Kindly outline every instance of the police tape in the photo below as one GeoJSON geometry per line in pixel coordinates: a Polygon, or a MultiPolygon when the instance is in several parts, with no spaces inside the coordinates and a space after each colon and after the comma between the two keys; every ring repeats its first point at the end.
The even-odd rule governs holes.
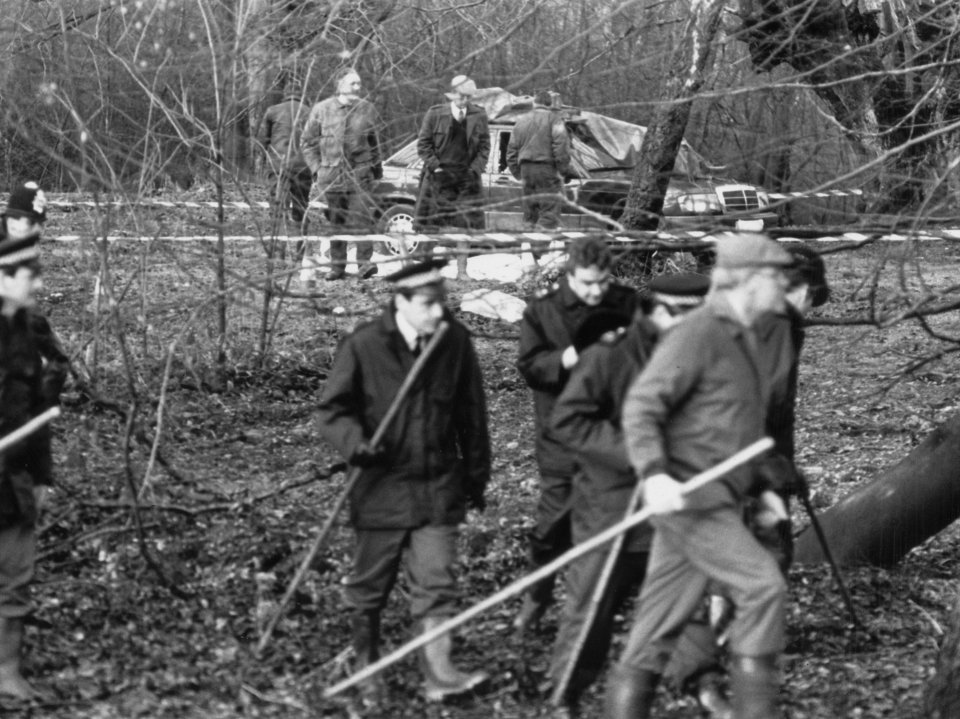
{"type": "MultiPolygon", "coordinates": [[[[166,200],[146,198],[134,199],[87,200],[75,199],[53,199],[48,197],[47,206],[64,208],[81,207],[97,208],[102,207],[140,207],[168,209],[181,208],[199,209],[208,208],[214,209],[222,206],[226,208],[242,210],[257,209],[268,209],[276,207],[268,201],[239,201],[225,200],[221,202],[214,200],[166,200]]],[[[864,196],[864,190],[854,189],[848,190],[801,191],[767,193],[768,198],[777,200],[805,198],[803,197],[826,198],[856,196],[864,196]]],[[[310,209],[326,209],[327,203],[312,201],[307,204],[310,209]]]]}

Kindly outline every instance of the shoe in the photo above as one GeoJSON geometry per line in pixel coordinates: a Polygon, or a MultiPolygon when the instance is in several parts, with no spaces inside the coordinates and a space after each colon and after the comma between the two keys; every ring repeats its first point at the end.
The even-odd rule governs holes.
{"type": "Polygon", "coordinates": [[[360,266],[358,274],[361,279],[368,279],[378,273],[378,266],[371,262],[365,262],[360,266]]]}
{"type": "Polygon", "coordinates": [[[706,672],[697,681],[696,698],[704,716],[714,719],[733,719],[732,707],[722,689],[720,676],[714,672],[706,672]]]}
{"type": "Polygon", "coordinates": [[[0,696],[7,696],[26,701],[40,697],[40,692],[33,687],[21,674],[20,661],[20,654],[23,632],[23,620],[19,618],[0,618],[0,696]]]}
{"type": "MultiPolygon", "coordinates": [[[[463,672],[453,664],[450,655],[452,648],[452,636],[447,633],[424,646],[420,653],[421,665],[424,676],[424,688],[426,699],[432,702],[442,701],[447,697],[459,695],[471,691],[488,680],[490,676],[484,672],[463,672]]],[[[428,617],[423,620],[423,633],[429,632],[444,621],[444,617],[428,617]]]]}
{"type": "Polygon", "coordinates": [[[525,594],[523,604],[513,622],[513,626],[517,635],[520,636],[537,631],[547,608],[547,604],[539,602],[533,598],[530,594],[525,594]]]}
{"type": "Polygon", "coordinates": [[[326,281],[334,281],[343,279],[345,276],[345,271],[342,269],[332,269],[323,276],[326,281]]]}

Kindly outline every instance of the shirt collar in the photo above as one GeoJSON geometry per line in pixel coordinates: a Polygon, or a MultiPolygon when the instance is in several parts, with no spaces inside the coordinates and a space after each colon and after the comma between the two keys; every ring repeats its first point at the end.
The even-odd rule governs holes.
{"type": "Polygon", "coordinates": [[[418,332],[399,312],[395,310],[394,317],[397,328],[410,350],[415,351],[417,346],[418,332]]]}
{"type": "Polygon", "coordinates": [[[467,113],[467,107],[462,108],[458,108],[452,101],[450,104],[451,113],[454,118],[457,118],[462,111],[464,118],[467,113]]]}

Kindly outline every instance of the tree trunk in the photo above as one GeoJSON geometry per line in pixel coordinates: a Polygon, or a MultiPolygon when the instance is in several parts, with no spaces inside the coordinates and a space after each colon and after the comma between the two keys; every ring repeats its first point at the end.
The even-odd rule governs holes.
{"type": "Polygon", "coordinates": [[[960,716],[960,600],[958,600],[953,611],[949,630],[941,645],[936,666],[936,672],[928,684],[924,696],[923,716],[927,719],[949,719],[960,716]]]}
{"type": "MultiPolygon", "coordinates": [[[[893,566],[911,549],[943,529],[960,516],[960,413],[936,429],[901,462],[823,513],[820,518],[829,545],[838,563],[842,565],[863,564],[893,566]]],[[[812,563],[826,561],[814,532],[809,527],[798,536],[795,548],[795,562],[812,563]]]]}
{"type": "Polygon", "coordinates": [[[711,45],[718,29],[723,4],[717,0],[707,0],[691,6],[691,16],[686,24],[672,63],[675,71],[668,78],[661,108],[657,110],[652,124],[648,127],[641,146],[621,222],[626,228],[642,230],[655,230],[658,226],[667,188],[689,119],[692,101],[703,84],[703,75],[711,45]]]}

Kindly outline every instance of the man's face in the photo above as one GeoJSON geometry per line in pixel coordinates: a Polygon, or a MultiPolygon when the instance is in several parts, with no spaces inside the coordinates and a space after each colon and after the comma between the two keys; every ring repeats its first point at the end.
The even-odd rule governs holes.
{"type": "Polygon", "coordinates": [[[662,303],[657,303],[650,313],[649,318],[657,327],[660,332],[664,332],[677,324],[691,311],[700,305],[669,305],[662,303]]]}
{"type": "Polygon", "coordinates": [[[752,292],[751,296],[755,311],[759,313],[783,310],[785,299],[785,293],[788,286],[788,280],[783,272],[775,267],[764,267],[757,270],[750,278],[752,292]]]}
{"type": "Polygon", "coordinates": [[[606,268],[602,270],[595,265],[587,267],[575,267],[572,272],[567,273],[568,283],[575,294],[583,303],[589,306],[596,306],[602,301],[609,288],[611,280],[609,272],[606,268]]]}
{"type": "Polygon", "coordinates": [[[453,105],[460,109],[462,109],[466,107],[470,100],[470,95],[460,93],[456,93],[453,97],[452,101],[453,105]]]}
{"type": "Polygon", "coordinates": [[[339,83],[337,89],[338,94],[349,100],[353,101],[359,98],[359,95],[362,89],[362,81],[358,74],[354,73],[350,73],[342,78],[339,83]]]}
{"type": "Polygon", "coordinates": [[[10,276],[0,268],[0,294],[5,304],[14,309],[33,307],[36,301],[35,295],[42,287],[42,281],[39,267],[22,265],[10,276]]]}
{"type": "Polygon", "coordinates": [[[443,316],[445,304],[445,294],[442,288],[436,287],[426,287],[418,290],[408,298],[401,294],[396,294],[396,304],[397,310],[408,323],[416,330],[419,335],[428,335],[434,333],[443,316]]]}
{"type": "Polygon", "coordinates": [[[25,216],[8,215],[4,218],[8,239],[17,240],[37,234],[42,230],[42,224],[34,222],[32,218],[25,216]]]}

